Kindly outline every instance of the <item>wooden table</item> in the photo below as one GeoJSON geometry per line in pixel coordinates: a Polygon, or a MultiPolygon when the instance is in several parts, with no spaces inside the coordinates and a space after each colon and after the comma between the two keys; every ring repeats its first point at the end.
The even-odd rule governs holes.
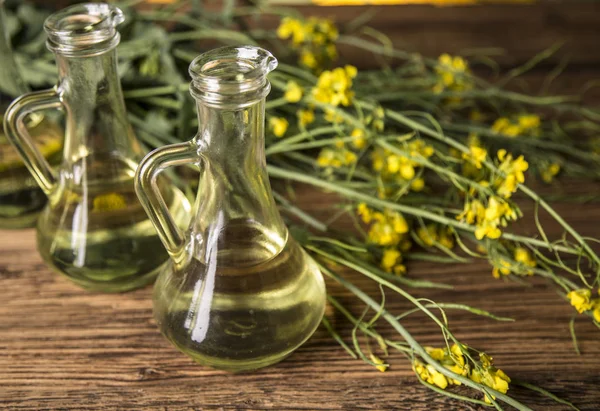
{"type": "MultiPolygon", "coordinates": [[[[0,407],[7,409],[186,409],[271,409],[336,410],[340,409],[477,410],[485,408],[465,405],[432,392],[418,382],[405,359],[397,354],[390,355],[391,368],[384,374],[358,360],[353,360],[322,328],[299,350],[280,364],[249,374],[233,375],[199,366],[173,348],[159,333],[151,316],[150,287],[130,293],[114,295],[88,293],[48,270],[35,251],[35,233],[31,230],[19,231],[0,231],[0,288],[3,294],[0,309],[0,407]]],[[[453,284],[454,290],[411,290],[412,294],[442,302],[458,302],[475,306],[502,316],[514,317],[515,322],[497,322],[462,312],[450,311],[450,325],[461,340],[493,355],[497,365],[513,378],[537,384],[575,403],[583,410],[600,410],[600,331],[582,316],[576,324],[582,356],[575,355],[567,324],[575,311],[544,281],[533,280],[530,287],[492,278],[487,262],[444,265],[414,261],[408,265],[410,276],[453,284]]],[[[559,204],[558,209],[582,234],[599,236],[600,208],[595,204],[583,205],[559,204]]],[[[440,345],[439,333],[431,323],[418,314],[402,323],[423,344],[440,345]]],[[[318,215],[328,215],[331,199],[310,189],[300,189],[300,205],[318,215]]],[[[519,388],[511,388],[510,393],[535,409],[560,410],[565,408],[519,388]]],[[[363,307],[343,289],[330,281],[328,291],[359,314],[363,307]]],[[[410,303],[388,291],[387,306],[391,311],[400,312],[410,308],[410,303]]],[[[352,327],[330,309],[327,315],[347,341],[352,327]]],[[[378,298],[379,292],[370,280],[351,274],[351,279],[378,298]]],[[[571,184],[568,190],[579,193],[599,188],[586,184],[571,184]]],[[[530,231],[535,228],[529,222],[523,230],[530,231]]],[[[549,236],[558,236],[557,230],[549,229],[549,236]]],[[[524,207],[524,213],[531,213],[531,207],[524,207]]]]}

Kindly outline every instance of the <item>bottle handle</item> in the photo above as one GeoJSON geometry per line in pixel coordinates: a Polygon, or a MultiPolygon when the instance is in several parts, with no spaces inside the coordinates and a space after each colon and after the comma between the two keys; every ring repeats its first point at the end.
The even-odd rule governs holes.
{"type": "Polygon", "coordinates": [[[63,107],[61,96],[57,89],[55,88],[46,90],[28,93],[24,94],[13,101],[6,111],[4,119],[4,131],[7,138],[16,149],[22,158],[25,165],[29,170],[34,178],[46,195],[49,195],[56,183],[56,176],[48,162],[36,147],[27,129],[25,122],[27,115],[37,111],[48,109],[59,109],[63,107]]]}
{"type": "Polygon", "coordinates": [[[195,163],[204,158],[196,144],[190,141],[183,143],[169,145],[158,148],[146,155],[137,168],[135,179],[135,191],[142,205],[156,229],[161,240],[170,255],[174,256],[178,255],[184,245],[184,235],[173,219],[158,188],[157,181],[158,174],[166,168],[173,166],[195,163]]]}

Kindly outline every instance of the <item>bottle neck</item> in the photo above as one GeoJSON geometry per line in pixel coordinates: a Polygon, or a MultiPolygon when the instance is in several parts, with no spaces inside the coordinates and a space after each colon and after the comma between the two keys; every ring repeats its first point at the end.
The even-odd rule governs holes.
{"type": "Polygon", "coordinates": [[[98,55],[82,57],[68,57],[56,53],[56,58],[59,71],[59,87],[67,114],[64,150],[66,162],[75,162],[90,155],[123,157],[138,161],[141,155],[141,150],[128,123],[124,101],[117,70],[116,49],[98,55]]]}
{"type": "MultiPolygon", "coordinates": [[[[216,107],[205,104],[199,100],[197,105],[200,126],[196,141],[208,160],[208,166],[201,175],[199,189],[196,221],[202,226],[203,222],[219,215],[221,223],[239,225],[252,225],[268,233],[276,234],[282,238],[286,238],[287,231],[282,221],[273,198],[266,168],[266,161],[264,149],[264,131],[265,99],[264,98],[242,108],[216,107]]],[[[203,231],[206,227],[198,227],[203,231]]]]}

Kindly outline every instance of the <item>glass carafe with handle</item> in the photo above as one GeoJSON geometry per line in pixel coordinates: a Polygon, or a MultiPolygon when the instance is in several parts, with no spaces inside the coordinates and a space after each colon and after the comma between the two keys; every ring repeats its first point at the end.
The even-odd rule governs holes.
{"type": "MultiPolygon", "coordinates": [[[[46,197],[24,165],[16,150],[10,144],[0,129],[0,228],[23,228],[35,225],[39,213],[46,204],[46,197]]],[[[4,117],[4,113],[12,99],[28,92],[29,88],[22,78],[15,61],[9,38],[7,21],[5,15],[4,0],[0,0],[0,120],[4,117]]],[[[41,114],[34,114],[25,119],[24,123],[41,154],[53,164],[60,158],[63,136],[62,130],[57,124],[41,114]]]]}
{"type": "MultiPolygon", "coordinates": [[[[38,250],[49,265],[83,287],[98,291],[117,292],[136,288],[153,281],[159,269],[168,259],[157,234],[137,198],[134,189],[134,174],[143,153],[128,123],[122,92],[117,72],[116,47],[120,41],[116,27],[123,19],[123,13],[117,8],[101,2],[71,6],[48,17],[44,27],[48,36],[47,46],[55,53],[60,78],[55,88],[23,95],[12,103],[7,112],[4,124],[6,133],[49,200],[39,219],[37,228],[38,250]],[[62,108],[66,113],[66,127],[62,162],[55,173],[36,148],[24,127],[24,119],[29,113],[48,108],[62,108]]],[[[187,223],[191,206],[183,194],[163,178],[158,183],[174,219],[181,224],[187,223]]]]}
{"type": "Polygon", "coordinates": [[[154,288],[154,315],[161,332],[180,350],[202,364],[235,372],[260,368],[281,360],[308,339],[320,322],[325,308],[325,285],[317,265],[289,234],[276,207],[268,179],[264,149],[265,98],[271,88],[266,75],[276,67],[277,61],[268,51],[254,47],[225,47],[205,53],[190,63],[191,92],[197,103],[199,131],[192,141],[160,148],[149,154],[140,164],[136,178],[136,191],[172,258],[170,264],[161,271],[154,288]],[[166,167],[191,163],[200,165],[201,172],[197,197],[190,226],[185,233],[180,230],[165,206],[156,183],[159,172],[166,167]]]}

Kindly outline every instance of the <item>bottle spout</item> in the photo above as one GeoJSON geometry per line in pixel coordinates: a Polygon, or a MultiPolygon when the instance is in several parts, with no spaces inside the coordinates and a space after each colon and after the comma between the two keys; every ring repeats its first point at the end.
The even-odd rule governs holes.
{"type": "Polygon", "coordinates": [[[112,5],[101,3],[85,3],[71,6],[49,16],[44,23],[44,29],[48,35],[47,46],[51,51],[68,56],[90,56],[105,52],[115,47],[119,42],[120,37],[116,27],[125,20],[123,12],[119,8],[112,5]]]}
{"type": "Polygon", "coordinates": [[[277,67],[277,59],[267,50],[252,46],[242,46],[240,47],[224,47],[212,50],[201,55],[192,61],[189,68],[189,72],[192,78],[190,89],[192,95],[210,105],[221,106],[221,105],[245,107],[265,97],[270,92],[270,84],[267,79],[267,75],[277,67]]]}

